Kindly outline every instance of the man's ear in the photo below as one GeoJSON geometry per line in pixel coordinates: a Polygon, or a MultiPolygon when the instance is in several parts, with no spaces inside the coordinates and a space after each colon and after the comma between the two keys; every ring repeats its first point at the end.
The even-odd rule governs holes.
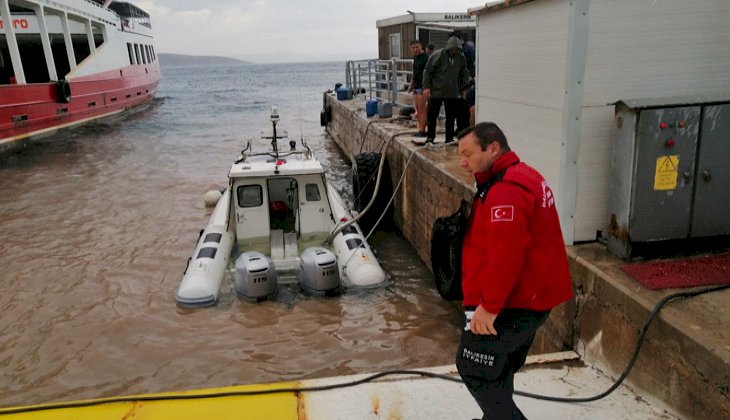
{"type": "Polygon", "coordinates": [[[488,149],[487,149],[492,157],[496,157],[499,153],[501,149],[500,145],[498,142],[494,141],[488,145],[488,149]]]}

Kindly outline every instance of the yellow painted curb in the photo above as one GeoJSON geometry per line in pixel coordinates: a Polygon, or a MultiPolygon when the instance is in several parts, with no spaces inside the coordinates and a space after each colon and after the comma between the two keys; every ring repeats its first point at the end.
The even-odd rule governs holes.
{"type": "Polygon", "coordinates": [[[59,420],[81,420],[118,419],[131,420],[166,419],[186,420],[215,419],[265,419],[298,420],[301,401],[298,393],[286,392],[269,394],[235,395],[260,391],[297,388],[302,387],[299,382],[239,386],[179,392],[152,394],[124,397],[106,398],[0,409],[0,419],[59,420]]]}

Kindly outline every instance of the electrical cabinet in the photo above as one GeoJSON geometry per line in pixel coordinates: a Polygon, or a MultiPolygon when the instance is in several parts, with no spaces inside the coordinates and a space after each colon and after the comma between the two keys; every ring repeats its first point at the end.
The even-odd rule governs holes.
{"type": "Polygon", "coordinates": [[[630,259],[633,245],[647,242],[730,234],[730,163],[730,103],[711,102],[706,98],[674,98],[670,100],[621,101],[616,104],[616,137],[613,147],[609,208],[608,246],[610,251],[623,258],[630,259]]]}

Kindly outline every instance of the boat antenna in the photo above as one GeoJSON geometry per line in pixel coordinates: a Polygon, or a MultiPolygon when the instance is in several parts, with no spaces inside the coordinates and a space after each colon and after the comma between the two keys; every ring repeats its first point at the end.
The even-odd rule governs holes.
{"type": "Polygon", "coordinates": [[[309,149],[303,138],[303,125],[302,121],[303,119],[302,115],[301,94],[301,89],[298,85],[297,90],[297,99],[299,115],[300,135],[300,141],[303,147],[307,149],[309,149]]]}
{"type": "Polygon", "coordinates": [[[271,106],[271,114],[270,119],[272,123],[272,142],[271,142],[275,158],[278,162],[279,157],[278,153],[277,136],[276,126],[280,119],[278,110],[278,106],[271,106]]]}

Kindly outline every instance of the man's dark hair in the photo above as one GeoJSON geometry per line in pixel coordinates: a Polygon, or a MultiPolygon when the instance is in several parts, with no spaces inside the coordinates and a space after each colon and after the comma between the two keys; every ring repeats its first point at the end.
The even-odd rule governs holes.
{"type": "Polygon", "coordinates": [[[426,46],[426,50],[431,50],[431,51],[435,50],[435,45],[431,43],[430,43],[426,46]]]}
{"type": "Polygon", "coordinates": [[[471,133],[474,133],[482,150],[486,150],[489,144],[496,141],[500,146],[503,153],[511,150],[504,134],[500,128],[494,123],[490,122],[480,122],[461,131],[457,136],[459,140],[460,140],[471,133]]]}
{"type": "Polygon", "coordinates": [[[455,30],[450,33],[449,36],[450,37],[454,36],[461,40],[463,40],[463,35],[461,31],[455,30]]]}
{"type": "Polygon", "coordinates": [[[418,44],[419,46],[420,44],[423,49],[423,42],[420,40],[411,40],[410,43],[411,46],[418,44]]]}

